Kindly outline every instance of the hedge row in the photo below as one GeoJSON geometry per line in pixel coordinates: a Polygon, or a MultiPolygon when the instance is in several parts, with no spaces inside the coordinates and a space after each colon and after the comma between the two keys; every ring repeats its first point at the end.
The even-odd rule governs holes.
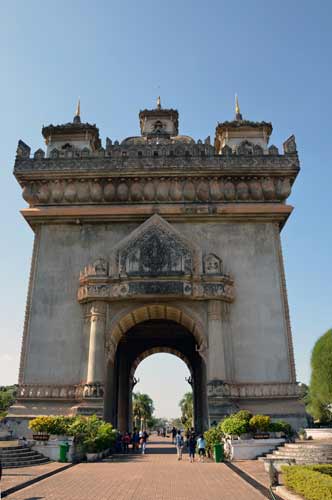
{"type": "Polygon", "coordinates": [[[284,484],[291,490],[298,494],[302,495],[307,500],[332,500],[332,465],[323,465],[305,466],[295,465],[293,466],[283,466],[282,468],[284,484]]]}

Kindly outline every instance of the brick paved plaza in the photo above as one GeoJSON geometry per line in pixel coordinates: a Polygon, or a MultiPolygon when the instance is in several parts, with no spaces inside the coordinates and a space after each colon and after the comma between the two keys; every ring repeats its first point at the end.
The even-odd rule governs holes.
{"type": "Polygon", "coordinates": [[[185,454],[182,462],[177,461],[174,448],[170,443],[170,439],[164,439],[153,437],[145,456],[131,455],[124,457],[117,457],[108,462],[87,464],[80,464],[11,495],[5,498],[20,500],[125,500],[133,499],[144,500],[191,500],[195,499],[204,500],[259,500],[268,497],[249,484],[225,464],[205,463],[198,463],[191,464],[185,454]]]}

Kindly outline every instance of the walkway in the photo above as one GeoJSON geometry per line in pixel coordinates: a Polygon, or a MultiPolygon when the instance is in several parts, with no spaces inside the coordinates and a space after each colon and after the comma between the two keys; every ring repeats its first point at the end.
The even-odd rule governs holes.
{"type": "Polygon", "coordinates": [[[181,462],[177,461],[174,448],[170,443],[170,439],[157,438],[153,436],[153,440],[148,447],[148,453],[144,456],[131,454],[114,458],[107,462],[87,464],[80,464],[54,476],[6,497],[10,500],[130,500],[191,500],[195,499],[204,500],[261,500],[268,497],[261,493],[243,479],[225,464],[205,463],[190,463],[186,454],[181,462]]]}

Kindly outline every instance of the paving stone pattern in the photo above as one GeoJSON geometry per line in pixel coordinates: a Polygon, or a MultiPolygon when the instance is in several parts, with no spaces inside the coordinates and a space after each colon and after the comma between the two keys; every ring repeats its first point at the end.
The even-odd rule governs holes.
{"type": "Polygon", "coordinates": [[[181,462],[177,461],[174,448],[170,444],[170,439],[161,439],[153,438],[153,442],[149,443],[146,456],[136,455],[120,456],[103,463],[80,464],[7,497],[14,500],[63,500],[128,500],[132,499],[149,500],[191,500],[195,499],[204,500],[258,500],[268,498],[241,478],[224,464],[206,463],[190,463],[186,454],[181,462]]]}
{"type": "Polygon", "coordinates": [[[48,463],[36,466],[15,468],[8,468],[4,469],[1,482],[1,490],[4,491],[8,489],[18,485],[36,478],[37,477],[48,473],[55,470],[63,468],[64,464],[57,462],[48,462],[48,463]]]}

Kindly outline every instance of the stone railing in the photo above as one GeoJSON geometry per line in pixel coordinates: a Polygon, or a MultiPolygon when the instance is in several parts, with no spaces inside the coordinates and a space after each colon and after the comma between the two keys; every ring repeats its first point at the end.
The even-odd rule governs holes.
{"type": "Polygon", "coordinates": [[[22,384],[18,387],[17,396],[17,400],[24,399],[42,399],[79,400],[86,398],[102,398],[104,393],[103,384],[83,384],[75,385],[37,384],[22,384]]]}
{"type": "Polygon", "coordinates": [[[274,398],[278,397],[282,398],[293,397],[298,397],[301,395],[302,391],[301,387],[295,383],[278,383],[236,384],[223,383],[219,381],[213,381],[208,384],[208,396],[214,397],[237,398],[274,398]]]}

